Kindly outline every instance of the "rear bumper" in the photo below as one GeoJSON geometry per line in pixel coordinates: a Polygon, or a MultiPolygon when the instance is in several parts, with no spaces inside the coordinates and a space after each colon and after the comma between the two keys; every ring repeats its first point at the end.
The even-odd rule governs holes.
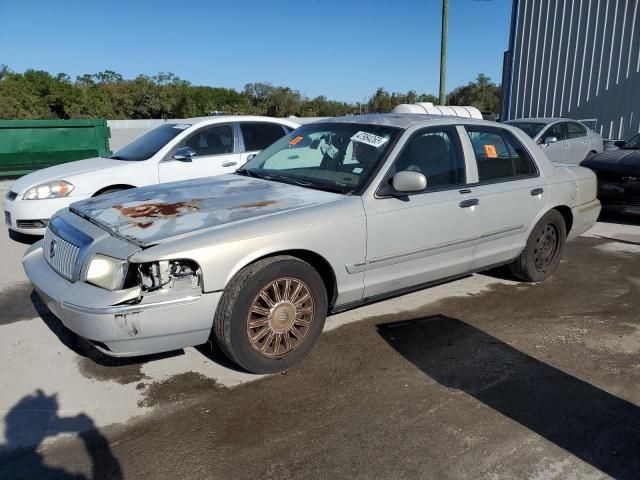
{"type": "Polygon", "coordinates": [[[592,228],[595,224],[601,212],[601,206],[600,201],[596,199],[591,202],[572,208],[573,224],[567,238],[572,239],[577,237],[592,228]]]}
{"type": "Polygon", "coordinates": [[[97,348],[107,355],[119,357],[135,356],[169,351],[205,343],[209,337],[215,311],[222,292],[203,294],[198,288],[190,291],[143,297],[140,303],[121,303],[135,300],[139,295],[139,288],[114,293],[83,282],[70,282],[58,275],[47,263],[42,252],[42,242],[37,242],[27,252],[23,260],[24,269],[36,290],[47,306],[62,322],[65,326],[78,335],[92,341],[97,348]]]}

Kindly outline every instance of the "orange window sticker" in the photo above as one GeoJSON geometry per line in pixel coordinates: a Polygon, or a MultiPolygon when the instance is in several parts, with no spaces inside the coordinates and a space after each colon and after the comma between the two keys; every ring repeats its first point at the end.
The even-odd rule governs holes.
{"type": "Polygon", "coordinates": [[[496,158],[498,157],[495,146],[491,144],[485,144],[484,147],[486,155],[489,158],[496,158]]]}
{"type": "Polygon", "coordinates": [[[301,141],[302,141],[304,137],[302,136],[298,136],[294,138],[288,143],[291,145],[295,145],[301,141]]]}

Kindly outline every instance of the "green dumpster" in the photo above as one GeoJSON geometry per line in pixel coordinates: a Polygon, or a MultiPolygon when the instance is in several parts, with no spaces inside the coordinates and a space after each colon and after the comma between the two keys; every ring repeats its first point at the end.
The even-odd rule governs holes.
{"type": "Polygon", "coordinates": [[[109,144],[110,132],[105,119],[98,120],[0,120],[0,177],[16,177],[49,166],[81,159],[110,155],[109,144]]]}

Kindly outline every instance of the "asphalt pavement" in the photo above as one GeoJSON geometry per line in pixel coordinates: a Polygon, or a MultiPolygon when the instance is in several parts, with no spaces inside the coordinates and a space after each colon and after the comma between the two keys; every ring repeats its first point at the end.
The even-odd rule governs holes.
{"type": "Polygon", "coordinates": [[[640,466],[640,220],[610,218],[567,246],[565,258],[553,278],[539,285],[519,283],[500,272],[481,274],[330,317],[318,346],[301,365],[277,375],[255,376],[234,369],[209,345],[145,358],[115,359],[104,356],[65,329],[34,294],[19,262],[27,246],[0,234],[3,274],[0,278],[0,417],[0,478],[313,478],[639,478],[640,466]]]}

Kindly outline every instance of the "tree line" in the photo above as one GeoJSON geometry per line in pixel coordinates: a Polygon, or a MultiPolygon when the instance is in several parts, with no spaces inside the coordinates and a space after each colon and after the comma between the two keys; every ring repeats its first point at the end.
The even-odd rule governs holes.
{"type": "MultiPolygon", "coordinates": [[[[381,87],[363,103],[349,103],[329,99],[324,96],[309,98],[294,89],[263,82],[246,84],[242,91],[228,88],[193,85],[171,73],[159,73],[153,76],[140,75],[133,79],[126,79],[120,74],[110,70],[77,76],[74,81],[65,73],[53,75],[45,71],[29,69],[22,73],[13,72],[7,65],[0,65],[0,119],[72,119],[95,118],[120,119],[181,118],[204,116],[213,113],[266,115],[278,117],[295,116],[305,117],[388,112],[401,103],[429,102],[438,103],[437,96],[413,92],[391,93],[381,87]]],[[[500,104],[500,88],[485,75],[479,74],[475,81],[450,91],[446,103],[453,105],[473,105],[483,111],[497,112],[500,104]]]]}

